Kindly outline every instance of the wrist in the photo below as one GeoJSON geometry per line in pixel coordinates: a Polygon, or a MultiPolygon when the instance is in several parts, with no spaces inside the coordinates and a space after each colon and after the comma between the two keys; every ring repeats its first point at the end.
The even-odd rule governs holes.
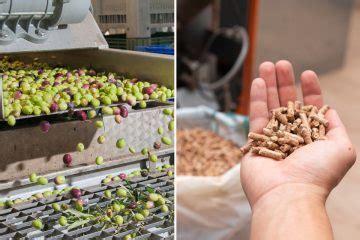
{"type": "Polygon", "coordinates": [[[325,205],[326,199],[328,194],[326,190],[320,187],[314,185],[300,184],[285,184],[275,188],[268,192],[258,199],[252,207],[252,216],[251,239],[302,239],[312,239],[323,240],[333,239],[331,226],[326,212],[325,205]],[[302,236],[298,235],[298,229],[302,229],[302,236]]]}
{"type": "Polygon", "coordinates": [[[252,206],[253,214],[257,211],[263,211],[267,209],[273,209],[277,206],[287,206],[302,203],[312,204],[325,205],[326,200],[329,194],[327,190],[321,187],[311,184],[293,183],[289,183],[278,186],[269,191],[260,197],[252,206]]]}

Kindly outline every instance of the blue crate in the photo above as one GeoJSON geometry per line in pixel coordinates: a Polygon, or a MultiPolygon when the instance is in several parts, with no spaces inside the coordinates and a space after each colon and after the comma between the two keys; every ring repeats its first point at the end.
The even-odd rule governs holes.
{"type": "Polygon", "coordinates": [[[170,55],[174,55],[174,48],[166,45],[153,45],[151,46],[139,46],[135,47],[135,50],[145,52],[155,53],[162,54],[170,55]]]}

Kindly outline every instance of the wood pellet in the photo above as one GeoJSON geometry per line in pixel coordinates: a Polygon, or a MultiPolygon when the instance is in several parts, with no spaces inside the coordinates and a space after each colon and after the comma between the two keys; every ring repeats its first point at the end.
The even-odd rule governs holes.
{"type": "Polygon", "coordinates": [[[238,163],[243,155],[239,147],[231,141],[223,138],[211,131],[199,128],[179,130],[177,132],[177,174],[180,175],[203,176],[218,176],[223,174],[238,163]]]}
{"type": "Polygon", "coordinates": [[[261,134],[250,132],[248,136],[250,141],[240,149],[245,154],[251,152],[266,157],[272,158],[276,160],[281,160],[285,158],[297,149],[305,145],[310,144],[315,141],[326,139],[326,127],[328,127],[328,122],[324,117],[329,107],[328,105],[324,105],[319,109],[315,106],[311,105],[303,106],[301,102],[297,101],[293,102],[289,101],[286,107],[282,107],[272,110],[272,116],[267,125],[261,134]]]}

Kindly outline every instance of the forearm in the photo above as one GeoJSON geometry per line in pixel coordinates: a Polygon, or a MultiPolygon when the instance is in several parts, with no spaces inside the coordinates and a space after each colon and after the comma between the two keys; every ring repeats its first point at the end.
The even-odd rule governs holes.
{"type": "Polygon", "coordinates": [[[258,200],[253,207],[253,211],[251,231],[251,240],[259,240],[276,239],[278,240],[287,239],[326,240],[333,239],[332,231],[325,207],[325,201],[326,197],[320,188],[314,187],[310,187],[306,185],[296,184],[291,184],[276,188],[258,200]]]}

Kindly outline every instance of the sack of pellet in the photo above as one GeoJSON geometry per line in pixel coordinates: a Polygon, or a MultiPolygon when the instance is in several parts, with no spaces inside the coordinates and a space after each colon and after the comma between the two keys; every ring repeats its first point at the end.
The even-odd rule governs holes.
{"type": "Polygon", "coordinates": [[[206,107],[177,109],[177,178],[176,182],[177,196],[177,239],[185,240],[189,239],[212,240],[249,239],[251,211],[240,182],[240,162],[242,154],[239,148],[247,142],[248,122],[247,117],[234,114],[227,114],[218,112],[206,107]]]}

